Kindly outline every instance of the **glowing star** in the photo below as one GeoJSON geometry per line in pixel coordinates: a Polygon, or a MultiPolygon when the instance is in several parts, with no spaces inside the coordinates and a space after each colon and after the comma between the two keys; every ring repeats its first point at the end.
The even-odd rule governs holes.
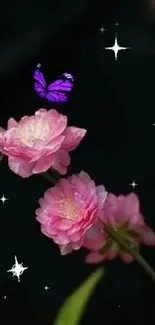
{"type": "Polygon", "coordinates": [[[5,295],[4,298],[5,300],[7,297],[7,295],[5,295]]]}
{"type": "Polygon", "coordinates": [[[117,36],[116,34],[115,38],[115,42],[113,46],[114,47],[107,47],[104,49],[109,50],[115,51],[114,52],[115,56],[115,60],[117,60],[117,56],[119,51],[122,50],[131,49],[128,47],[121,47],[118,45],[117,36]]]}
{"type": "Polygon", "coordinates": [[[103,28],[103,24],[99,30],[99,32],[100,30],[103,36],[103,32],[107,30],[103,28]]]}
{"type": "Polygon", "coordinates": [[[20,281],[20,275],[22,275],[25,270],[29,268],[27,267],[23,267],[22,264],[24,263],[19,264],[17,260],[17,258],[15,255],[15,263],[12,267],[12,269],[6,271],[8,272],[12,272],[12,276],[17,276],[18,280],[19,283],[20,281]]]}
{"type": "Polygon", "coordinates": [[[44,288],[46,291],[50,288],[46,285],[44,288]]]}
{"type": "Polygon", "coordinates": [[[116,22],[115,25],[117,28],[119,24],[116,22]]]}
{"type": "Polygon", "coordinates": [[[3,203],[3,205],[5,201],[9,199],[7,198],[5,198],[4,193],[1,199],[0,197],[0,199],[3,203]]]}
{"type": "Polygon", "coordinates": [[[130,185],[134,188],[139,184],[134,183],[136,182],[134,181],[130,184],[128,185],[130,185]]]}
{"type": "Polygon", "coordinates": [[[155,126],[155,122],[154,124],[151,125],[155,126]]]}
{"type": "Polygon", "coordinates": [[[40,62],[39,64],[38,62],[37,67],[40,68],[41,66],[40,62]]]}

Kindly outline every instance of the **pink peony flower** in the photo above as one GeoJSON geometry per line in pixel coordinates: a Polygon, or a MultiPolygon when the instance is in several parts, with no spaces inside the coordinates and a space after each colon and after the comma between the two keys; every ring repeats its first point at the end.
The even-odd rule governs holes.
{"type": "Polygon", "coordinates": [[[62,256],[81,247],[84,241],[84,239],[88,230],[95,222],[101,209],[102,209],[107,196],[104,186],[95,186],[95,184],[85,172],[82,172],[77,175],[73,175],[67,179],[62,179],[53,187],[46,191],[43,198],[39,200],[40,208],[36,210],[37,219],[41,225],[41,231],[47,236],[53,239],[54,242],[59,245],[62,256]]]}
{"type": "Polygon", "coordinates": [[[140,212],[139,201],[137,196],[133,193],[125,196],[124,195],[116,196],[112,194],[109,194],[105,203],[103,211],[101,211],[100,215],[100,219],[87,233],[83,246],[91,251],[87,256],[85,261],[88,263],[98,263],[104,260],[111,260],[118,256],[125,262],[129,263],[133,261],[133,257],[128,253],[122,250],[118,244],[104,231],[104,223],[109,229],[111,228],[120,235],[120,237],[124,238],[129,246],[135,249],[138,249],[141,242],[142,243],[147,245],[154,246],[155,244],[155,234],[150,228],[145,225],[144,218],[140,212]]]}
{"type": "Polygon", "coordinates": [[[19,122],[16,122],[12,117],[8,121],[8,125],[7,130],[0,128],[0,149],[1,153],[8,156],[8,163],[11,170],[22,177],[29,177],[30,175],[44,172],[51,168],[58,171],[61,175],[67,173],[67,167],[70,163],[70,158],[68,151],[74,150],[79,144],[86,133],[85,129],[74,127],[67,127],[67,117],[52,109],[48,111],[45,109],[40,109],[32,116],[23,116],[19,122]]]}

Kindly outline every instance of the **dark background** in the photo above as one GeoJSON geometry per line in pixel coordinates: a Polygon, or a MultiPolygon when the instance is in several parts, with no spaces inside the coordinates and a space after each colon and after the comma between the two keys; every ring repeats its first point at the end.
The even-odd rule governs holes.
{"type": "MultiPolygon", "coordinates": [[[[78,148],[72,155],[72,163],[69,169],[69,174],[83,170],[89,173],[97,184],[104,184],[107,190],[116,194],[132,192],[130,184],[134,179],[138,185],[135,190],[140,199],[142,209],[148,225],[155,229],[155,129],[152,125],[155,121],[155,19],[155,15],[151,8],[151,1],[96,1],[94,5],[90,1],[47,1],[37,2],[28,0],[10,2],[6,0],[2,5],[0,16],[0,125],[5,128],[9,116],[19,119],[24,115],[32,115],[38,107],[55,108],[69,117],[69,124],[86,128],[89,132],[78,148]],[[48,81],[54,80],[65,71],[72,73],[75,79],[75,87],[69,102],[64,105],[53,105],[38,98],[33,90],[33,73],[38,62],[42,63],[45,75],[48,81]],[[113,46],[116,29],[120,45],[131,47],[131,51],[120,51],[116,63],[112,52],[104,51],[104,47],[113,46]],[[98,30],[103,25],[107,30],[103,35],[98,30]],[[116,20],[120,25],[115,27],[116,20]]],[[[38,175],[25,180],[12,173],[7,166],[2,164],[0,170],[0,194],[10,199],[0,206],[0,324],[38,324],[51,324],[59,307],[66,296],[88,276],[96,267],[83,264],[86,251],[82,250],[61,258],[58,248],[47,238],[40,233],[39,225],[35,219],[35,211],[38,206],[38,200],[49,186],[48,182],[38,175]],[[10,269],[14,263],[14,254],[28,269],[21,277],[20,285],[6,270],[10,269]],[[47,292],[43,289],[47,284],[50,288],[47,292]]],[[[107,270],[105,278],[99,285],[89,304],[87,311],[80,324],[102,324],[155,324],[155,286],[136,263],[127,266],[118,260],[104,264],[107,270]]],[[[155,248],[142,248],[142,253],[155,269],[155,248]]]]}

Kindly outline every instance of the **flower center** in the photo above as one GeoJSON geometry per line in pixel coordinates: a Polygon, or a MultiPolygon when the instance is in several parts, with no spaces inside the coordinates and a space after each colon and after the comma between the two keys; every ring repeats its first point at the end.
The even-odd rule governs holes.
{"type": "Polygon", "coordinates": [[[72,201],[68,199],[65,198],[61,200],[59,204],[62,211],[62,213],[65,218],[65,219],[72,220],[76,220],[79,216],[80,212],[78,206],[76,206],[75,202],[72,201]]]}
{"type": "Polygon", "coordinates": [[[27,146],[31,147],[35,144],[36,140],[40,140],[44,141],[47,137],[49,132],[49,127],[48,123],[44,121],[44,122],[40,119],[33,119],[26,123],[24,124],[26,125],[22,125],[17,128],[17,134],[23,144],[27,146]]]}

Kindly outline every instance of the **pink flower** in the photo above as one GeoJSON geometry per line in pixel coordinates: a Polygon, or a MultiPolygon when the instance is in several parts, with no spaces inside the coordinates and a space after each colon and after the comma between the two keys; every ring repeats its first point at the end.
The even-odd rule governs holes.
{"type": "Polygon", "coordinates": [[[51,168],[58,171],[61,175],[67,173],[67,167],[70,163],[70,158],[68,151],[74,150],[79,144],[86,133],[85,129],[74,127],[67,127],[67,117],[58,113],[57,111],[52,109],[48,111],[45,109],[40,109],[32,116],[23,116],[19,122],[16,122],[12,117],[8,121],[8,125],[7,130],[0,128],[0,150],[3,154],[8,156],[8,163],[11,170],[22,177],[29,177],[30,175],[44,172],[51,168]]]}
{"type": "Polygon", "coordinates": [[[85,172],[81,172],[77,175],[73,175],[67,179],[62,179],[53,187],[46,191],[43,198],[39,200],[40,208],[36,210],[37,219],[41,225],[41,231],[47,236],[53,239],[54,242],[59,245],[62,256],[81,247],[84,241],[84,239],[88,230],[95,222],[101,209],[102,209],[107,196],[104,186],[95,186],[95,184],[85,172]]]}
{"type": "Polygon", "coordinates": [[[139,201],[137,196],[133,193],[125,196],[124,195],[116,196],[112,194],[109,194],[105,203],[103,211],[101,211],[100,215],[100,219],[87,233],[87,237],[85,238],[84,247],[90,250],[90,253],[87,255],[86,260],[87,263],[98,263],[104,260],[111,260],[118,256],[120,256],[123,261],[128,263],[133,261],[133,257],[128,253],[122,250],[118,244],[104,231],[104,223],[109,229],[113,229],[121,237],[125,239],[127,244],[134,249],[138,249],[141,242],[142,243],[147,245],[154,246],[155,244],[155,234],[150,228],[145,225],[144,218],[140,212],[139,201]]]}

